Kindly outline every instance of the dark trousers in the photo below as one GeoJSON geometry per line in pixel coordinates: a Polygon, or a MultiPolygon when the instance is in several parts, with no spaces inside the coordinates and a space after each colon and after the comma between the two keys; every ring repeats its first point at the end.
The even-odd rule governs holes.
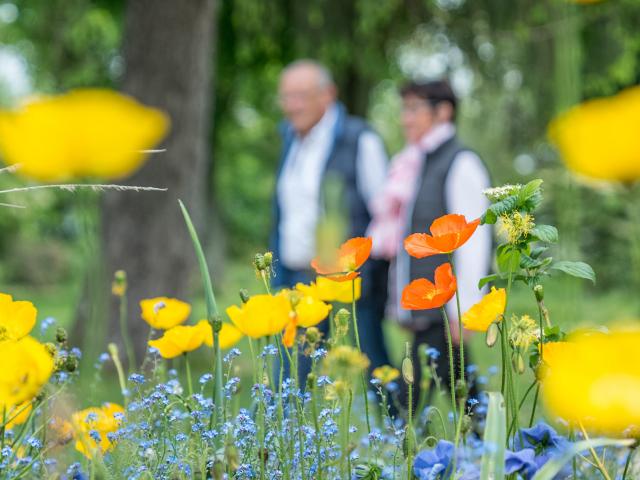
{"type": "MultiPolygon", "coordinates": [[[[361,296],[356,305],[357,319],[361,348],[370,361],[370,370],[390,363],[384,339],[382,324],[384,318],[387,295],[388,271],[389,265],[387,261],[369,259],[362,269],[362,285],[361,296]]],[[[314,280],[316,275],[313,270],[292,270],[280,265],[278,269],[274,283],[274,287],[295,287],[297,282],[308,283],[314,280]]],[[[298,376],[300,385],[304,385],[307,376],[311,369],[311,361],[309,357],[300,354],[298,360],[298,376]]],[[[329,318],[318,325],[319,330],[327,337],[330,329],[329,318]]],[[[288,363],[285,357],[284,378],[288,377],[290,372],[288,363]]],[[[280,366],[276,365],[276,372],[278,375],[280,366]]],[[[350,309],[350,305],[345,307],[350,309]]]]}

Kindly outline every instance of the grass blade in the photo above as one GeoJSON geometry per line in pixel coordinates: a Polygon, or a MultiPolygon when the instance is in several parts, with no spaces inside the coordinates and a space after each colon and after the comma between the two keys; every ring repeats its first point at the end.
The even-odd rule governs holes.
{"type": "Polygon", "coordinates": [[[502,394],[498,392],[488,392],[489,401],[484,438],[484,450],[481,463],[481,480],[499,480],[504,479],[505,451],[506,439],[506,415],[504,401],[502,394]]]}

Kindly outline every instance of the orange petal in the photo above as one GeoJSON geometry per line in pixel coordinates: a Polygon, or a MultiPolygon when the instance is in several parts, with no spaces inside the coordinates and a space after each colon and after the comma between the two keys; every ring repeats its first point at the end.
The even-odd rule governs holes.
{"type": "Polygon", "coordinates": [[[413,257],[419,259],[442,253],[440,250],[436,249],[430,245],[431,236],[423,233],[415,233],[408,236],[404,241],[404,249],[413,257]]]}
{"type": "Polygon", "coordinates": [[[430,227],[430,231],[433,236],[441,236],[452,233],[460,233],[467,225],[467,221],[463,215],[455,214],[448,214],[443,216],[442,216],[433,221],[430,227]]]}
{"type": "Polygon", "coordinates": [[[369,237],[356,237],[348,240],[342,244],[339,250],[340,264],[343,265],[343,257],[349,261],[354,263],[347,265],[347,270],[357,270],[364,264],[369,257],[372,246],[372,239],[369,237]]]}
{"type": "Polygon", "coordinates": [[[455,292],[457,285],[456,278],[453,274],[453,272],[451,264],[447,262],[437,267],[434,274],[434,278],[436,287],[439,291],[451,291],[455,292]]]}
{"type": "Polygon", "coordinates": [[[283,345],[287,348],[293,347],[297,330],[296,322],[292,321],[286,326],[283,337],[283,345]]]}
{"type": "Polygon", "coordinates": [[[410,310],[419,310],[431,308],[430,303],[432,298],[437,295],[437,291],[435,285],[427,279],[421,278],[413,281],[403,289],[401,301],[402,308],[410,310]]]}

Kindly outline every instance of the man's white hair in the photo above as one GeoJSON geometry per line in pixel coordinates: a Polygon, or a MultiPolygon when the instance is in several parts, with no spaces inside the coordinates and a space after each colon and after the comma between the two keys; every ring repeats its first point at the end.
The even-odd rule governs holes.
{"type": "Polygon", "coordinates": [[[311,68],[317,72],[318,83],[318,87],[323,89],[334,86],[335,84],[331,73],[324,65],[317,61],[312,59],[299,59],[287,65],[283,70],[281,74],[281,78],[289,72],[299,68],[311,68]]]}

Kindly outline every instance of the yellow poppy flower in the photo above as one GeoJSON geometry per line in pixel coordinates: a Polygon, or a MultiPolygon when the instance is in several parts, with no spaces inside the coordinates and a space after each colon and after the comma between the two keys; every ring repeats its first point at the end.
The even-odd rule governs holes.
{"type": "Polygon", "coordinates": [[[380,381],[382,385],[386,385],[392,382],[397,379],[400,375],[400,371],[397,369],[388,365],[386,365],[379,367],[375,368],[372,373],[372,377],[380,381]]]}
{"type": "Polygon", "coordinates": [[[0,293],[0,341],[9,340],[17,340],[29,334],[36,322],[37,310],[31,302],[25,301],[14,301],[10,295],[0,293]]]}
{"type": "Polygon", "coordinates": [[[33,398],[48,381],[53,371],[54,363],[51,356],[43,345],[29,335],[17,341],[9,341],[0,343],[0,391],[0,410],[20,404],[33,398]]]}
{"type": "Polygon", "coordinates": [[[6,425],[6,429],[9,430],[18,425],[20,425],[27,421],[32,411],[31,399],[19,405],[13,406],[8,408],[6,412],[6,417],[9,421],[6,425]]]}
{"type": "Polygon", "coordinates": [[[271,295],[264,294],[253,296],[241,307],[234,305],[226,309],[226,311],[232,322],[243,334],[255,339],[270,335],[274,335],[282,331],[290,320],[290,303],[287,297],[283,295],[271,295]]]}
{"type": "Polygon", "coordinates": [[[581,423],[588,429],[612,435],[621,435],[629,427],[640,427],[640,357],[640,330],[628,331],[619,330],[609,334],[595,333],[587,334],[583,333],[569,338],[571,345],[547,350],[548,343],[543,346],[544,361],[550,364],[542,383],[543,398],[548,409],[553,415],[574,423],[581,423]]]}
{"type": "Polygon", "coordinates": [[[164,297],[158,297],[147,299],[140,301],[140,305],[142,313],[142,318],[153,328],[166,330],[176,326],[184,322],[189,316],[191,312],[191,306],[187,303],[177,299],[164,297]]]}
{"type": "Polygon", "coordinates": [[[544,343],[541,349],[539,346],[539,351],[541,351],[541,358],[544,362],[547,367],[552,368],[556,363],[558,357],[562,358],[563,353],[561,352],[569,351],[573,348],[573,344],[571,342],[560,341],[556,342],[552,342],[544,343]]]}
{"type": "Polygon", "coordinates": [[[113,448],[114,444],[109,438],[108,434],[117,431],[122,421],[121,415],[124,415],[124,408],[119,405],[111,403],[107,403],[100,407],[92,407],[73,413],[71,422],[74,429],[74,435],[76,439],[75,448],[87,457],[91,459],[98,453],[103,454],[113,448]],[[95,437],[96,433],[100,436],[99,443],[95,437]]]}
{"type": "Polygon", "coordinates": [[[482,332],[486,332],[489,326],[503,315],[506,307],[506,290],[502,288],[498,289],[492,287],[490,293],[486,294],[481,300],[470,308],[462,317],[462,322],[465,329],[482,332]]]}
{"type": "Polygon", "coordinates": [[[297,325],[306,328],[314,326],[324,320],[328,315],[332,307],[328,304],[310,295],[305,295],[297,302],[294,308],[297,319],[297,325]]]}
{"type": "MultiPolygon", "coordinates": [[[[218,333],[219,343],[221,349],[227,349],[233,347],[243,336],[242,332],[232,325],[228,323],[223,323],[221,329],[218,333]]],[[[205,332],[205,336],[204,343],[211,348],[213,345],[213,332],[209,323],[205,320],[202,320],[196,325],[201,327],[205,332]]]]}
{"type": "Polygon", "coordinates": [[[211,326],[204,320],[195,325],[179,325],[170,329],[165,331],[163,336],[158,339],[149,341],[150,346],[157,349],[162,357],[167,359],[174,358],[182,354],[198,349],[207,340],[211,339],[211,326]]]}
{"type": "Polygon", "coordinates": [[[0,154],[8,165],[20,164],[18,174],[41,181],[64,181],[77,178],[119,179],[130,175],[142,165],[146,157],[144,151],[152,148],[165,136],[169,123],[168,117],[162,111],[144,106],[133,99],[114,91],[95,89],[83,89],[56,96],[39,98],[11,111],[0,111],[0,154]]]}
{"type": "MultiPolygon", "coordinates": [[[[304,294],[313,296],[326,302],[352,303],[352,287],[351,282],[335,282],[326,277],[316,277],[316,282],[309,285],[299,283],[296,285],[296,289],[300,291],[304,294]]],[[[355,280],[355,299],[358,300],[361,295],[361,287],[362,279],[358,276],[355,280]]]]}
{"type": "Polygon", "coordinates": [[[638,142],[638,125],[640,125],[640,85],[625,90],[615,96],[587,101],[561,114],[551,122],[548,133],[551,140],[558,148],[567,167],[577,173],[592,178],[607,180],[632,181],[640,179],[640,142],[638,142]]]}

